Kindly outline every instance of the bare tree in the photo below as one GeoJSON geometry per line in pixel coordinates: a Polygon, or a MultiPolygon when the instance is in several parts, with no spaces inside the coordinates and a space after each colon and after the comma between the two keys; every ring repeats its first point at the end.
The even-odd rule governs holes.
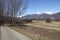
{"type": "MultiPolygon", "coordinates": [[[[9,17],[14,18],[21,15],[27,7],[27,0],[0,0],[0,14],[1,16],[5,16],[5,19],[9,17]]],[[[12,20],[14,21],[13,18],[12,20]]]]}
{"type": "Polygon", "coordinates": [[[4,11],[3,15],[5,12],[5,15],[11,16],[15,17],[19,12],[21,15],[21,11],[22,12],[26,9],[27,5],[27,0],[25,0],[25,2],[24,4],[23,2],[24,0],[0,0],[0,10],[4,11]],[[24,6],[23,7],[23,5],[24,5],[24,6]]]}
{"type": "Polygon", "coordinates": [[[1,0],[0,1],[0,16],[4,15],[2,14],[3,12],[3,7],[4,3],[1,3],[5,1],[1,0]]]}
{"type": "Polygon", "coordinates": [[[3,22],[3,18],[4,8],[4,1],[2,0],[0,0],[0,26],[3,22]]]}

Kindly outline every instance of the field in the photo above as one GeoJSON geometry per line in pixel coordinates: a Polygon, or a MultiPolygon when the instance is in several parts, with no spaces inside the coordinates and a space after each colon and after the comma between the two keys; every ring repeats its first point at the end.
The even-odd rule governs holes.
{"type": "Polygon", "coordinates": [[[34,21],[31,23],[24,24],[27,26],[21,26],[17,27],[13,26],[15,27],[10,27],[17,31],[29,36],[30,37],[34,39],[32,40],[60,40],[60,22],[54,22],[54,21],[50,23],[46,23],[45,21],[34,21]]]}
{"type": "Polygon", "coordinates": [[[53,22],[49,23],[46,23],[45,21],[32,21],[34,22],[29,24],[31,24],[41,26],[48,27],[52,27],[55,28],[53,27],[60,28],[60,22],[51,21],[53,22]]]}

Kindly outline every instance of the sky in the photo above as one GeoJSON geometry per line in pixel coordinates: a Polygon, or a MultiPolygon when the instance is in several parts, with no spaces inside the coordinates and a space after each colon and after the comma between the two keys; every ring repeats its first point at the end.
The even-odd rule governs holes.
{"type": "Polygon", "coordinates": [[[60,12],[60,0],[28,0],[28,6],[26,14],[32,14],[36,12],[39,14],[39,12],[45,12],[49,14],[51,14],[53,12],[60,12]]]}

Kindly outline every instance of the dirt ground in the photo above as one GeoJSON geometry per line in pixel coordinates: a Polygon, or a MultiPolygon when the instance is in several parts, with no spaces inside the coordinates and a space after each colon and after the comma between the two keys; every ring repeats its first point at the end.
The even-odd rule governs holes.
{"type": "Polygon", "coordinates": [[[35,36],[37,34],[38,35],[37,38],[39,36],[43,38],[45,39],[43,40],[47,39],[45,40],[60,40],[60,31],[55,30],[51,30],[42,28],[30,26],[22,26],[24,27],[20,27],[19,29],[29,33],[33,35],[31,36],[35,36]]]}
{"type": "MultiPolygon", "coordinates": [[[[28,35],[32,37],[37,40],[60,40],[60,31],[58,30],[49,29],[40,27],[36,27],[28,25],[29,26],[25,25],[27,26],[20,26],[15,29],[19,29],[20,32],[23,32],[28,35]]],[[[42,21],[38,22],[36,22],[30,23],[28,24],[34,24],[35,25],[42,26],[47,27],[45,26],[50,27],[54,27],[52,28],[56,27],[54,28],[60,28],[60,22],[47,23],[42,21]]]]}

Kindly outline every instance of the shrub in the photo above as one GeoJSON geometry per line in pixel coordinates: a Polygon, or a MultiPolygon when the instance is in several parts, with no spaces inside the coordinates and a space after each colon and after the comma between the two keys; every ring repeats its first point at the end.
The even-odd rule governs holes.
{"type": "Polygon", "coordinates": [[[24,19],[23,22],[28,23],[33,21],[30,19],[24,19]]]}
{"type": "Polygon", "coordinates": [[[47,23],[51,23],[52,20],[48,18],[45,20],[47,23]]]}
{"type": "Polygon", "coordinates": [[[60,22],[60,19],[55,19],[56,22],[60,22]]]}

